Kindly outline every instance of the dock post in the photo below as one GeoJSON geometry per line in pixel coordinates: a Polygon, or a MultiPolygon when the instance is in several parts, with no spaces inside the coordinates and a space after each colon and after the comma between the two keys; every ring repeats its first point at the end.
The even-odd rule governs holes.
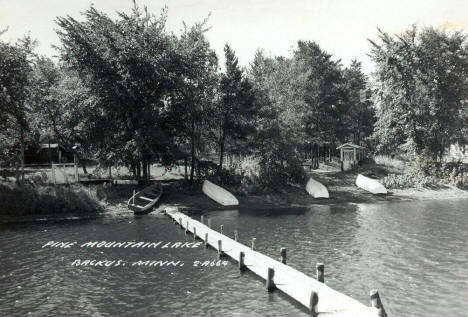
{"type": "Polygon", "coordinates": [[[187,219],[185,232],[186,233],[190,232],[189,231],[189,222],[187,219]]]}
{"type": "Polygon", "coordinates": [[[281,262],[284,264],[286,264],[286,253],[287,249],[285,248],[281,248],[280,250],[281,258],[281,262]]]}
{"type": "Polygon", "coordinates": [[[255,242],[256,238],[252,238],[251,247],[252,250],[255,250],[255,242]]]}
{"type": "Polygon", "coordinates": [[[197,239],[196,228],[195,226],[193,229],[193,235],[194,241],[197,239]]]}
{"type": "Polygon", "coordinates": [[[276,288],[273,280],[274,276],[274,269],[270,267],[268,269],[268,273],[267,277],[266,286],[268,292],[273,292],[275,288],[276,288]]]}
{"type": "Polygon", "coordinates": [[[238,261],[239,266],[239,270],[244,271],[246,268],[244,261],[245,256],[244,252],[241,251],[239,254],[239,263],[238,261]]]}
{"type": "Polygon", "coordinates": [[[223,227],[225,226],[221,225],[220,226],[220,233],[223,234],[223,227]]]}
{"type": "Polygon", "coordinates": [[[207,223],[208,221],[208,226],[211,230],[211,220],[209,217],[207,223]]]}
{"type": "Polygon", "coordinates": [[[204,248],[207,248],[208,244],[208,233],[205,233],[204,248]]]}
{"type": "Polygon", "coordinates": [[[222,247],[222,240],[218,240],[218,259],[222,259],[221,258],[223,254],[222,247]]]}
{"type": "Polygon", "coordinates": [[[381,317],[386,317],[387,315],[381,302],[379,294],[377,290],[371,290],[370,294],[371,302],[371,306],[377,308],[378,310],[378,316],[381,317]]]}
{"type": "Polygon", "coordinates": [[[312,291],[311,293],[310,300],[310,307],[309,307],[311,314],[312,317],[316,317],[318,312],[317,308],[318,300],[318,296],[316,292],[312,291]]]}
{"type": "Polygon", "coordinates": [[[234,230],[234,240],[237,241],[238,241],[238,230],[234,230]]]}
{"type": "Polygon", "coordinates": [[[183,227],[182,223],[182,219],[180,216],[179,219],[179,224],[182,229],[183,227]]]}
{"type": "Polygon", "coordinates": [[[324,264],[322,263],[317,263],[316,266],[316,272],[317,280],[320,282],[324,283],[324,264]]]}
{"type": "Polygon", "coordinates": [[[205,223],[204,220],[204,215],[201,216],[201,221],[200,221],[203,225],[205,223]]]}

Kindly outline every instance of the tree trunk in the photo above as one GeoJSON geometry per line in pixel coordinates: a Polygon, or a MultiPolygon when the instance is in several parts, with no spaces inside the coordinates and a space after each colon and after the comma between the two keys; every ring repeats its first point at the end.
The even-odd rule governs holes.
{"type": "Polygon", "coordinates": [[[139,159],[136,163],[136,165],[137,179],[140,180],[141,178],[141,163],[139,159]]]}
{"type": "Polygon", "coordinates": [[[21,151],[21,155],[20,159],[21,163],[21,183],[24,184],[24,157],[25,153],[24,134],[24,130],[22,126],[20,126],[20,133],[21,151]]]}
{"type": "Polygon", "coordinates": [[[86,163],[86,161],[82,159],[81,160],[78,158],[80,163],[81,163],[82,168],[85,175],[87,174],[86,163]]]}
{"type": "Polygon", "coordinates": [[[142,160],[143,177],[144,181],[146,182],[148,179],[148,175],[147,162],[146,158],[142,160]]]}
{"type": "Polygon", "coordinates": [[[225,128],[223,126],[222,135],[220,141],[220,155],[219,168],[221,171],[223,164],[224,151],[225,145],[225,140],[226,136],[225,132],[225,128]]]}
{"type": "Polygon", "coordinates": [[[147,165],[147,172],[148,180],[152,179],[151,178],[151,167],[150,160],[148,160],[147,165]]]}
{"type": "Polygon", "coordinates": [[[192,118],[191,129],[191,164],[190,179],[190,183],[193,183],[194,174],[195,166],[195,124],[195,120],[196,119],[192,118]]]}

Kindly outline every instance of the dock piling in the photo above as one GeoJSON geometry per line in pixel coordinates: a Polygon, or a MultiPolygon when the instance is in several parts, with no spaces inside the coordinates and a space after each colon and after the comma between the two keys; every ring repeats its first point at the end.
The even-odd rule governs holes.
{"type": "Polygon", "coordinates": [[[223,227],[225,226],[221,225],[220,226],[220,233],[223,234],[223,227]]]}
{"type": "Polygon", "coordinates": [[[222,247],[222,240],[218,240],[218,259],[222,259],[221,258],[223,254],[222,247]]]}
{"type": "Polygon", "coordinates": [[[208,218],[207,223],[208,221],[208,226],[211,230],[212,223],[210,218],[208,218]]]}
{"type": "Polygon", "coordinates": [[[316,272],[317,280],[320,282],[324,283],[324,264],[322,263],[317,263],[316,266],[316,272]]]}
{"type": "Polygon", "coordinates": [[[256,238],[252,238],[251,247],[252,250],[255,250],[255,242],[256,238]]]}
{"type": "Polygon", "coordinates": [[[185,233],[187,234],[189,231],[189,222],[187,219],[185,233]]]}
{"type": "Polygon", "coordinates": [[[204,248],[207,248],[208,244],[208,233],[205,233],[204,248]]]}
{"type": "Polygon", "coordinates": [[[269,266],[268,271],[266,283],[266,287],[268,292],[272,292],[274,291],[276,287],[273,280],[274,276],[274,269],[270,267],[269,266]]]}
{"type": "Polygon", "coordinates": [[[197,239],[196,228],[194,225],[193,232],[193,237],[194,241],[197,239]]]}
{"type": "Polygon", "coordinates": [[[200,221],[203,225],[205,223],[204,219],[204,215],[201,215],[201,221],[200,221]]]}
{"type": "Polygon", "coordinates": [[[239,254],[239,263],[238,261],[239,266],[239,270],[244,271],[246,268],[246,266],[244,262],[245,256],[244,252],[241,251],[239,254]]]}
{"type": "Polygon", "coordinates": [[[238,230],[234,230],[234,240],[237,241],[238,241],[238,230]]]}
{"type": "Polygon", "coordinates": [[[281,262],[284,264],[286,264],[286,253],[287,249],[285,248],[281,248],[280,251],[281,258],[281,262]]]}
{"type": "Polygon", "coordinates": [[[316,317],[318,313],[317,307],[318,301],[318,296],[316,292],[312,291],[311,293],[310,300],[310,307],[309,307],[311,314],[312,317],[316,317]]]}
{"type": "Polygon", "coordinates": [[[387,315],[385,311],[378,292],[377,290],[371,290],[370,294],[371,302],[371,306],[377,308],[378,310],[378,316],[381,317],[386,317],[387,315]]]}
{"type": "Polygon", "coordinates": [[[179,224],[182,229],[183,227],[182,223],[182,219],[180,216],[179,219],[179,224]]]}

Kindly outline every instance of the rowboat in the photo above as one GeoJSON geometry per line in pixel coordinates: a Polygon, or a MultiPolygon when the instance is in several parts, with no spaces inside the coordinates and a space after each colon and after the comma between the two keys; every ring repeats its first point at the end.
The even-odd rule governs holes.
{"type": "Polygon", "coordinates": [[[134,193],[132,197],[128,201],[128,208],[134,211],[135,214],[145,214],[150,212],[155,205],[160,199],[163,193],[162,185],[159,183],[150,186],[137,193],[134,193]]]}
{"type": "Polygon", "coordinates": [[[326,187],[321,183],[317,181],[312,178],[309,178],[309,179],[306,186],[306,190],[309,194],[315,198],[329,198],[329,193],[326,187]]]}
{"type": "Polygon", "coordinates": [[[204,194],[205,194],[210,198],[222,205],[225,206],[229,206],[238,205],[239,203],[236,197],[228,191],[225,189],[207,180],[205,180],[203,184],[202,190],[204,194]]]}
{"type": "Polygon", "coordinates": [[[358,175],[355,182],[356,186],[357,186],[363,189],[372,193],[373,194],[387,194],[387,190],[386,189],[381,183],[376,180],[362,175],[363,174],[358,174],[358,175]]]}

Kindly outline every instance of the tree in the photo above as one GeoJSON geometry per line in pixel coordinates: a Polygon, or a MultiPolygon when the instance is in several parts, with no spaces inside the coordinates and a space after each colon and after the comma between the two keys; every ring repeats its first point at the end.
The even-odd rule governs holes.
{"type": "Polygon", "coordinates": [[[210,48],[210,44],[205,36],[207,20],[196,24],[190,28],[186,27],[178,42],[177,53],[181,62],[179,69],[177,87],[174,91],[171,102],[171,107],[172,115],[170,121],[179,138],[179,143],[183,143],[188,142],[190,147],[191,166],[190,173],[190,183],[194,180],[195,167],[199,150],[207,146],[204,143],[215,126],[214,105],[218,80],[217,71],[218,63],[218,59],[214,50],[210,48]]]}
{"type": "Polygon", "coordinates": [[[62,45],[60,49],[62,60],[71,68],[77,72],[89,91],[95,95],[95,109],[90,113],[100,115],[89,122],[93,124],[90,128],[100,160],[107,165],[118,163],[129,165],[138,177],[148,178],[149,164],[165,155],[172,148],[173,136],[168,134],[163,121],[167,108],[167,99],[174,88],[174,83],[179,76],[182,61],[175,51],[178,39],[165,31],[166,15],[165,9],[159,18],[139,9],[135,4],[131,14],[120,12],[116,20],[110,19],[106,14],[99,12],[92,7],[84,13],[84,21],[80,22],[69,16],[58,18],[57,23],[60,28],[58,32],[62,45]]]}
{"type": "Polygon", "coordinates": [[[410,153],[441,160],[446,148],[458,138],[463,122],[461,115],[462,102],[466,99],[467,88],[468,57],[466,49],[466,37],[458,32],[449,33],[432,28],[426,28],[419,30],[414,26],[409,30],[394,37],[379,30],[379,38],[381,43],[370,41],[372,45],[371,57],[377,67],[374,75],[375,85],[375,97],[378,119],[376,123],[374,137],[379,141],[378,149],[383,152],[394,152],[400,146],[410,153]]]}
{"type": "Polygon", "coordinates": [[[347,68],[345,68],[343,76],[347,94],[346,103],[348,106],[348,112],[346,117],[344,120],[348,129],[352,135],[352,141],[356,144],[360,144],[361,141],[372,135],[375,118],[375,112],[372,101],[366,97],[370,92],[368,85],[368,80],[366,75],[362,71],[361,63],[356,60],[352,60],[351,65],[347,68]],[[365,97],[362,101],[360,92],[364,92],[365,97]]]}
{"type": "Polygon", "coordinates": [[[224,48],[226,60],[226,69],[225,73],[221,75],[220,88],[221,99],[219,113],[221,124],[219,142],[220,156],[219,167],[222,168],[224,151],[227,137],[233,140],[245,140],[247,136],[253,133],[254,126],[253,123],[255,112],[255,107],[253,107],[253,97],[252,86],[247,78],[243,76],[243,72],[238,65],[238,60],[233,49],[227,43],[224,48]]]}
{"type": "Polygon", "coordinates": [[[347,97],[340,61],[336,61],[332,60],[332,56],[321,49],[315,42],[299,41],[298,46],[294,56],[302,73],[306,76],[304,91],[304,102],[306,103],[305,112],[307,131],[311,141],[319,143],[329,142],[333,144],[339,141],[343,142],[348,134],[348,130],[344,119],[348,111],[349,105],[345,102],[347,97]]]}
{"type": "Polygon", "coordinates": [[[28,36],[14,44],[14,45],[0,41],[0,104],[1,122],[0,127],[3,140],[1,146],[3,154],[7,164],[14,162],[16,169],[16,176],[17,182],[20,182],[19,176],[21,175],[21,183],[24,183],[24,159],[25,145],[29,128],[28,114],[30,111],[28,102],[29,94],[29,76],[32,70],[30,58],[35,44],[28,36]]]}

